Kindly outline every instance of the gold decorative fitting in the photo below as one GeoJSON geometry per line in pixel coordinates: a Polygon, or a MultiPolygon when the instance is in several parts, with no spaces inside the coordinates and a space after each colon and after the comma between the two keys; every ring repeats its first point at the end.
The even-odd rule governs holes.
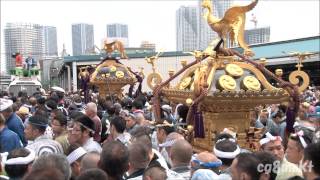
{"type": "Polygon", "coordinates": [[[171,68],[168,72],[170,77],[174,75],[175,71],[172,69],[171,68]]]}
{"type": "Polygon", "coordinates": [[[149,57],[145,57],[145,59],[147,63],[151,64],[152,68],[152,73],[149,74],[147,78],[147,85],[150,87],[148,88],[154,89],[156,86],[157,85],[161,83],[162,81],[162,77],[160,73],[156,72],[156,67],[155,62],[163,52],[161,51],[159,52],[154,56],[149,57]]]}
{"type": "Polygon", "coordinates": [[[258,91],[260,91],[261,87],[261,85],[259,81],[256,77],[252,76],[247,76],[243,79],[242,83],[245,90],[258,91]]]}
{"type": "Polygon", "coordinates": [[[235,90],[236,88],[236,82],[234,78],[228,75],[223,75],[219,77],[217,87],[220,87],[220,90],[235,90]]]}
{"type": "Polygon", "coordinates": [[[154,72],[150,74],[149,74],[147,78],[147,85],[152,89],[154,89],[156,85],[160,84],[162,82],[162,78],[161,74],[157,73],[158,72],[154,72]]]}
{"type": "Polygon", "coordinates": [[[180,82],[179,89],[182,90],[186,89],[190,84],[192,79],[191,77],[187,77],[185,78],[180,82]]]}
{"type": "Polygon", "coordinates": [[[119,78],[123,78],[124,76],[124,72],[120,71],[117,71],[116,73],[116,77],[119,78]]]}
{"type": "Polygon", "coordinates": [[[189,98],[187,100],[186,98],[186,103],[188,106],[192,106],[191,105],[193,102],[194,101],[190,98],[189,98]]]}
{"type": "Polygon", "coordinates": [[[309,85],[310,81],[310,79],[308,75],[308,74],[303,71],[299,70],[298,70],[291,72],[289,76],[289,81],[293,84],[297,85],[301,82],[300,81],[298,77],[300,77],[301,78],[303,83],[298,87],[299,92],[303,92],[309,85]]]}
{"type": "Polygon", "coordinates": [[[110,71],[112,72],[114,72],[118,69],[114,66],[110,66],[110,71]]]}
{"type": "Polygon", "coordinates": [[[187,128],[188,131],[191,132],[195,129],[194,128],[192,125],[188,125],[187,128]]]}
{"type": "Polygon", "coordinates": [[[183,68],[184,67],[187,65],[187,60],[181,60],[181,64],[183,68]]]}
{"type": "Polygon", "coordinates": [[[238,78],[242,76],[244,72],[242,68],[239,66],[235,64],[227,64],[225,69],[227,74],[236,78],[238,78]]]}
{"type": "Polygon", "coordinates": [[[306,58],[310,58],[315,53],[304,52],[306,53],[295,52],[291,52],[290,55],[291,55],[298,58],[298,61],[296,66],[297,68],[297,70],[290,73],[289,77],[289,81],[293,84],[298,85],[300,86],[298,88],[299,92],[303,92],[309,85],[310,81],[309,75],[300,69],[303,67],[302,63],[306,58]],[[303,80],[302,83],[300,81],[298,77],[299,77],[303,80]]]}

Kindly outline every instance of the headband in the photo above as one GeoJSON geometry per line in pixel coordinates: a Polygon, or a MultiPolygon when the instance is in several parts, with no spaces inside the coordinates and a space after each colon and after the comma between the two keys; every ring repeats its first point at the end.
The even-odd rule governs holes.
{"type": "Polygon", "coordinates": [[[46,127],[49,125],[47,124],[42,124],[37,122],[33,122],[29,120],[28,123],[34,125],[42,127],[46,127]]]}
{"type": "Polygon", "coordinates": [[[279,136],[274,136],[268,132],[265,134],[267,136],[259,141],[260,145],[263,145],[270,142],[271,141],[279,140],[282,141],[282,138],[279,136]]]}
{"type": "Polygon", "coordinates": [[[70,164],[71,164],[81,157],[82,156],[86,154],[88,152],[82,147],[80,147],[70,153],[67,157],[67,159],[69,163],[70,164]]]}
{"type": "Polygon", "coordinates": [[[81,106],[82,104],[82,102],[79,103],[75,102],[73,103],[77,106],[81,106]]]}
{"type": "Polygon", "coordinates": [[[304,136],[304,132],[301,130],[292,135],[297,136],[299,137],[299,141],[300,141],[304,149],[305,148],[307,147],[307,144],[303,137],[304,136]]]}
{"type": "Polygon", "coordinates": [[[176,141],[176,139],[172,139],[172,140],[165,141],[164,143],[160,144],[159,143],[159,147],[171,147],[176,141]]]}
{"type": "Polygon", "coordinates": [[[5,163],[5,165],[26,165],[32,162],[33,161],[34,161],[36,156],[34,151],[30,149],[28,149],[30,153],[29,154],[28,156],[24,157],[19,157],[8,159],[7,160],[5,163]]]}
{"type": "Polygon", "coordinates": [[[174,125],[170,123],[165,120],[162,124],[157,124],[156,127],[174,127],[174,125]]]}
{"type": "Polygon", "coordinates": [[[295,121],[294,126],[293,124],[293,128],[305,128],[312,131],[313,132],[315,132],[316,129],[313,127],[304,125],[299,123],[300,122],[295,121]]]}
{"type": "Polygon", "coordinates": [[[95,133],[95,130],[92,129],[85,125],[81,122],[79,121],[75,121],[81,125],[79,126],[82,126],[88,130],[93,133],[95,133]]]}
{"type": "Polygon", "coordinates": [[[45,104],[45,108],[50,111],[54,110],[45,104]]]}
{"type": "Polygon", "coordinates": [[[216,144],[222,141],[230,141],[236,143],[236,139],[232,138],[220,138],[222,139],[218,139],[216,142],[216,144]]]}
{"type": "Polygon", "coordinates": [[[236,138],[236,132],[233,131],[227,128],[224,128],[222,132],[222,133],[226,133],[231,135],[235,140],[236,138]]]}
{"type": "Polygon", "coordinates": [[[215,149],[217,148],[215,146],[213,150],[215,155],[220,158],[233,159],[239,154],[240,154],[240,150],[241,151],[239,147],[238,145],[236,149],[236,150],[232,152],[226,152],[215,149]]]}
{"type": "Polygon", "coordinates": [[[211,162],[203,162],[197,159],[197,154],[194,154],[191,159],[191,161],[196,163],[203,167],[208,168],[214,168],[218,167],[222,165],[222,162],[219,158],[217,161],[211,162]]]}

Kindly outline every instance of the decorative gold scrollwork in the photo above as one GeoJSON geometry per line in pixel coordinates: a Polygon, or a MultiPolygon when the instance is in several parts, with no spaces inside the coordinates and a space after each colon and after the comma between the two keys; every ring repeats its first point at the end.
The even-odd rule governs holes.
{"type": "Polygon", "coordinates": [[[185,89],[190,85],[192,79],[190,76],[185,78],[180,82],[179,88],[180,90],[184,90],[185,89]]]}
{"type": "Polygon", "coordinates": [[[207,77],[206,72],[206,68],[200,68],[196,71],[195,75],[194,86],[194,91],[196,95],[199,95],[200,94],[202,89],[205,85],[206,83],[207,85],[206,80],[207,77]]]}
{"type": "Polygon", "coordinates": [[[162,78],[161,74],[157,73],[158,72],[154,72],[150,74],[149,74],[147,78],[147,85],[152,89],[154,89],[156,85],[160,84],[162,82],[162,78]]]}
{"type": "Polygon", "coordinates": [[[289,76],[289,79],[290,83],[294,84],[295,85],[299,85],[300,81],[297,77],[301,77],[302,79],[302,83],[298,88],[299,92],[303,92],[309,85],[310,81],[308,74],[303,71],[297,70],[292,72],[291,72],[289,76]]]}

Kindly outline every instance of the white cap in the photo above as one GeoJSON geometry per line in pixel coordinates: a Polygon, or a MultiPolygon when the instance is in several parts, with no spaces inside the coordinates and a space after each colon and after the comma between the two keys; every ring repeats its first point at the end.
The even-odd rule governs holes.
{"type": "Polygon", "coordinates": [[[36,157],[35,153],[32,149],[28,149],[30,153],[25,157],[19,157],[8,159],[5,161],[5,165],[24,165],[29,164],[34,161],[36,157]]]}
{"type": "Polygon", "coordinates": [[[87,151],[82,147],[80,147],[78,148],[73,151],[67,156],[67,161],[68,159],[69,164],[71,164],[81,157],[87,153],[87,151]]]}
{"type": "Polygon", "coordinates": [[[56,86],[50,88],[54,91],[56,91],[60,92],[65,93],[65,90],[63,88],[56,86]]]}
{"type": "Polygon", "coordinates": [[[161,108],[162,109],[170,113],[172,112],[172,107],[166,104],[164,105],[162,105],[161,108]]]}
{"type": "Polygon", "coordinates": [[[0,111],[4,111],[5,110],[11,106],[12,106],[13,102],[13,101],[8,99],[0,98],[0,111]]]}

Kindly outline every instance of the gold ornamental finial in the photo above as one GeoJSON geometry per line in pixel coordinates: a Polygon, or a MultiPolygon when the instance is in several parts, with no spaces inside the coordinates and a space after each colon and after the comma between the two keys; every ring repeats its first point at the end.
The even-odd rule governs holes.
{"type": "Polygon", "coordinates": [[[196,60],[200,61],[204,55],[205,54],[201,51],[196,50],[192,52],[184,52],[187,54],[193,55],[196,59],[196,60]]]}
{"type": "Polygon", "coordinates": [[[147,78],[147,82],[148,86],[152,89],[154,89],[156,85],[160,84],[162,81],[162,77],[160,73],[156,72],[156,67],[155,62],[163,52],[164,51],[159,51],[155,56],[147,57],[144,59],[148,62],[147,63],[151,64],[152,68],[152,70],[153,72],[149,74],[147,78]]]}
{"type": "Polygon", "coordinates": [[[163,52],[161,51],[159,51],[155,56],[147,57],[144,59],[148,62],[147,63],[151,64],[153,71],[154,73],[156,71],[156,67],[155,62],[163,52]]]}
{"type": "Polygon", "coordinates": [[[174,75],[175,71],[174,69],[170,69],[168,72],[170,77],[172,77],[174,75]]]}
{"type": "MultiPolygon", "coordinates": [[[[175,74],[175,70],[173,69],[169,69],[168,73],[170,78],[175,74]]],[[[167,87],[170,88],[170,83],[168,83],[167,87]]]]}
{"type": "Polygon", "coordinates": [[[260,58],[260,59],[259,63],[264,66],[266,66],[267,62],[267,59],[265,58],[260,58]]]}
{"type": "Polygon", "coordinates": [[[187,60],[181,60],[181,64],[183,68],[184,67],[187,65],[187,60]]]}
{"type": "Polygon", "coordinates": [[[219,48],[219,47],[223,41],[219,38],[214,39],[211,43],[210,43],[206,49],[202,51],[196,50],[192,52],[186,52],[184,53],[190,54],[194,56],[199,63],[203,58],[208,56],[213,58],[216,57],[216,52],[215,50],[219,48]]]}
{"type": "Polygon", "coordinates": [[[107,40],[104,41],[104,46],[103,48],[108,55],[112,55],[110,54],[115,51],[119,51],[120,54],[122,59],[128,59],[127,55],[126,55],[123,43],[120,41],[116,40],[110,43],[107,43],[107,40]]]}
{"type": "Polygon", "coordinates": [[[310,81],[310,79],[307,73],[301,70],[302,66],[303,68],[302,61],[306,59],[307,58],[309,58],[316,53],[303,52],[305,53],[295,52],[291,52],[288,54],[294,57],[297,57],[298,59],[297,66],[296,64],[297,70],[290,73],[289,78],[290,83],[300,86],[298,88],[299,92],[303,92],[309,85],[310,81]],[[300,81],[302,78],[302,84],[300,81]],[[299,77],[301,78],[296,78],[299,77]]]}
{"type": "Polygon", "coordinates": [[[143,79],[145,77],[144,72],[144,70],[143,72],[144,68],[140,66],[139,68],[140,72],[139,70],[139,74],[143,79]]]}
{"type": "Polygon", "coordinates": [[[316,53],[303,52],[305,53],[295,52],[290,52],[289,54],[294,57],[297,57],[298,59],[297,65],[296,66],[298,69],[299,72],[303,66],[302,63],[305,59],[310,58],[312,58],[310,57],[316,53]]]}
{"type": "MultiPolygon", "coordinates": [[[[232,46],[235,42],[236,43],[241,47],[244,49],[244,55],[252,57],[254,55],[253,51],[249,48],[244,39],[245,16],[245,13],[251,10],[255,7],[258,2],[258,0],[254,0],[253,2],[246,6],[235,6],[228,9],[225,13],[224,17],[221,19],[217,18],[212,15],[213,12],[212,3],[210,0],[203,0],[202,5],[203,8],[208,10],[205,12],[203,16],[213,31],[217,32],[218,35],[226,42],[227,37],[228,35],[230,38],[231,44],[232,46]]],[[[226,43],[225,44],[224,42],[224,47],[226,47],[226,43]]]]}

